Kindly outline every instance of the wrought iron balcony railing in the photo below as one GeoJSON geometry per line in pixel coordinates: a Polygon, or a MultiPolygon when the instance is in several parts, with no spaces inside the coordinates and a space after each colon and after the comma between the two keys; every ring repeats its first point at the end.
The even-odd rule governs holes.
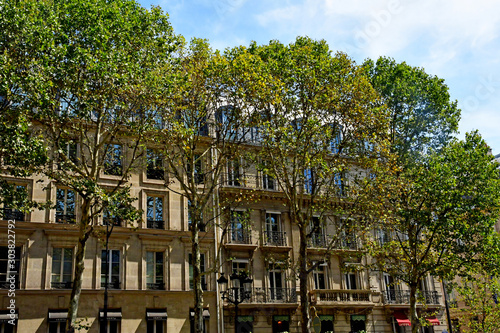
{"type": "Polygon", "coordinates": [[[165,290],[165,283],[161,282],[156,282],[158,283],[147,283],[147,289],[152,290],[165,290]]]}
{"type": "MultiPolygon", "coordinates": [[[[410,304],[410,290],[390,290],[383,292],[385,304],[410,304]]],[[[440,297],[436,291],[419,291],[417,295],[417,302],[421,304],[423,300],[423,302],[428,305],[440,305],[440,297]]]]}
{"type": "Polygon", "coordinates": [[[264,245],[273,246],[287,246],[286,237],[286,232],[278,231],[266,231],[264,235],[264,245]]]}
{"type": "Polygon", "coordinates": [[[369,290],[355,290],[341,289],[337,290],[317,289],[311,291],[311,302],[338,302],[342,303],[359,302],[372,302],[372,292],[369,290]]]}
{"type": "Polygon", "coordinates": [[[76,222],[76,218],[75,214],[56,214],[56,223],[73,224],[77,223],[76,222]]]}
{"type": "MultiPolygon", "coordinates": [[[[115,282],[108,282],[107,287],[108,285],[108,289],[121,289],[121,283],[117,281],[113,281],[115,282]]],[[[101,283],[101,288],[104,289],[105,287],[105,283],[101,283]]]]}
{"type": "Polygon", "coordinates": [[[228,243],[233,244],[252,244],[252,240],[250,231],[245,229],[233,229],[235,230],[231,230],[228,239],[228,243]]]}
{"type": "Polygon", "coordinates": [[[51,288],[56,289],[72,289],[73,283],[70,281],[66,282],[51,282],[51,288]]]}
{"type": "Polygon", "coordinates": [[[310,240],[309,243],[309,247],[316,248],[326,248],[328,244],[326,238],[327,237],[323,234],[316,233],[312,235],[310,240]]]}
{"type": "MultiPolygon", "coordinates": [[[[242,302],[245,303],[297,303],[298,299],[296,289],[288,288],[252,288],[251,292],[245,292],[242,288],[238,293],[244,293],[248,298],[242,302]]],[[[225,292],[229,295],[229,297],[234,299],[234,290],[229,290],[225,292]]]]}
{"type": "Polygon", "coordinates": [[[10,220],[23,221],[25,220],[25,216],[23,212],[13,209],[7,208],[3,208],[1,209],[0,210],[1,216],[3,220],[10,220]]]}
{"type": "Polygon", "coordinates": [[[162,220],[147,220],[147,228],[150,229],[164,229],[164,221],[162,220]]]}

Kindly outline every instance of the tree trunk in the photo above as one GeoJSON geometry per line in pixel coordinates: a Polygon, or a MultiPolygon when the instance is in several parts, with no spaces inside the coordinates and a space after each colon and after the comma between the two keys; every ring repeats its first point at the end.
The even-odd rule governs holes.
{"type": "Polygon", "coordinates": [[[90,221],[90,201],[83,199],[82,206],[82,217],[79,227],[79,236],[75,258],[75,276],[73,282],[73,286],[68,309],[68,319],[66,327],[66,333],[75,333],[75,326],[76,322],[80,296],[82,287],[82,278],[84,270],[84,260],[86,247],[86,243],[90,235],[88,229],[87,231],[90,221]]]}
{"type": "Polygon", "coordinates": [[[419,285],[415,282],[410,284],[410,318],[412,330],[412,333],[417,333],[419,332],[420,324],[417,314],[417,285],[419,285]]]}
{"type": "Polygon", "coordinates": [[[192,248],[191,263],[193,271],[193,278],[194,300],[194,321],[193,323],[196,333],[203,333],[203,296],[201,268],[201,264],[200,259],[201,259],[199,242],[199,222],[202,218],[201,215],[196,212],[193,217],[191,234],[192,248]]]}
{"type": "Polygon", "coordinates": [[[299,253],[299,281],[301,308],[301,329],[302,333],[310,333],[310,311],[309,306],[308,283],[307,260],[307,243],[306,234],[305,227],[299,227],[300,238],[299,253]]]}

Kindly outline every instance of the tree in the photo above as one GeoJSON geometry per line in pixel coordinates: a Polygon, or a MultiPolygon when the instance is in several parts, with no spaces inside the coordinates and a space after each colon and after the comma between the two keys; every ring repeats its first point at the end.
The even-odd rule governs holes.
{"type": "Polygon", "coordinates": [[[499,269],[500,267],[498,254],[499,254],[500,236],[495,233],[490,236],[488,242],[488,246],[483,253],[480,254],[479,259],[475,265],[469,270],[465,276],[461,277],[455,285],[455,289],[458,296],[456,300],[459,307],[454,311],[458,316],[460,325],[467,327],[468,331],[475,333],[500,332],[500,307],[498,298],[500,291],[499,269]]]}
{"type": "MultiPolygon", "coordinates": [[[[250,153],[247,144],[251,139],[255,106],[254,99],[264,86],[265,75],[260,75],[258,58],[252,56],[243,48],[228,49],[223,56],[218,52],[213,52],[205,40],[193,39],[189,47],[181,51],[176,70],[178,77],[175,86],[175,93],[164,95],[162,119],[164,128],[156,132],[155,143],[151,142],[151,148],[165,161],[166,186],[169,190],[183,197],[188,210],[189,229],[191,236],[191,265],[193,269],[194,315],[195,332],[203,332],[203,291],[202,276],[216,271],[219,266],[217,257],[211,260],[205,272],[201,271],[200,251],[201,241],[210,229],[222,240],[227,230],[228,222],[219,220],[223,213],[239,205],[242,201],[251,200],[251,196],[242,192],[230,197],[219,196],[219,187],[230,182],[235,184],[244,182],[240,170],[244,163],[246,154],[250,153]]],[[[218,256],[220,247],[215,250],[218,256]]]]}
{"type": "MultiPolygon", "coordinates": [[[[146,10],[133,1],[124,0],[110,1],[35,1],[28,0],[2,3],[2,26],[8,34],[9,44],[3,46],[3,59],[10,64],[19,79],[8,87],[7,96],[14,96],[21,109],[27,111],[35,132],[43,137],[45,147],[50,151],[47,163],[36,170],[79,196],[78,244],[75,259],[75,274],[68,312],[67,332],[74,332],[84,268],[84,256],[87,239],[94,234],[101,214],[105,223],[136,220],[139,214],[132,206],[127,180],[130,172],[142,155],[142,143],[152,127],[155,101],[169,86],[169,70],[172,56],[181,41],[173,32],[167,17],[157,8],[146,10]],[[108,185],[103,184],[102,179],[108,177],[108,185]]],[[[59,222],[75,223],[74,217],[63,216],[59,222]]]]}
{"type": "Polygon", "coordinates": [[[392,151],[397,154],[398,158],[403,164],[418,160],[419,156],[424,155],[430,149],[438,149],[448,142],[457,129],[461,111],[457,108],[457,101],[450,101],[450,96],[444,80],[426,73],[424,69],[410,66],[404,62],[396,63],[394,59],[382,57],[375,62],[371,60],[365,61],[364,66],[368,73],[372,85],[382,97],[389,109],[390,115],[390,138],[392,145],[392,151]]]}
{"type": "Polygon", "coordinates": [[[396,179],[397,185],[386,187],[382,195],[387,199],[383,201],[389,215],[376,224],[379,231],[389,236],[378,242],[372,242],[371,254],[376,260],[374,264],[378,269],[391,275],[397,280],[406,283],[409,287],[410,309],[412,332],[418,332],[420,325],[416,302],[426,303],[425,295],[418,293],[423,279],[428,275],[450,279],[457,274],[469,270],[478,259],[478,255],[484,252],[494,225],[498,218],[500,205],[500,182],[496,163],[488,152],[488,147],[477,132],[466,134],[465,141],[453,140],[438,152],[431,151],[417,163],[399,172],[396,179]]]}
{"type": "MultiPolygon", "coordinates": [[[[255,162],[263,173],[276,181],[278,187],[283,193],[284,204],[287,208],[291,224],[299,229],[300,241],[295,267],[300,289],[301,315],[301,332],[309,332],[310,314],[308,276],[320,263],[312,264],[308,257],[307,247],[312,239],[323,227],[327,216],[356,216],[362,209],[355,211],[356,205],[362,206],[358,199],[366,196],[357,196],[364,189],[356,186],[358,181],[366,180],[369,170],[375,170],[385,149],[384,138],[387,132],[385,111],[375,92],[359,67],[343,53],[332,54],[325,41],[315,41],[305,37],[298,37],[294,43],[284,45],[274,40],[268,45],[259,46],[254,43],[250,47],[250,52],[260,57],[266,65],[266,71],[272,75],[274,86],[269,87],[271,98],[268,93],[262,100],[260,111],[260,131],[261,141],[257,151],[255,162]]],[[[341,237],[341,224],[330,241],[328,248],[332,248],[341,237]]]]}

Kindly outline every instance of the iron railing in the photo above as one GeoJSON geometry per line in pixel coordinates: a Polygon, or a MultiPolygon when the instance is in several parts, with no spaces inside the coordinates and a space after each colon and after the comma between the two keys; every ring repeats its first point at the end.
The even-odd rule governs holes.
{"type": "Polygon", "coordinates": [[[162,220],[147,220],[147,228],[150,229],[164,229],[164,221],[162,220]]]}
{"type": "MultiPolygon", "coordinates": [[[[249,292],[245,292],[243,288],[238,293],[244,293],[247,297],[242,303],[297,303],[298,299],[296,289],[288,288],[254,288],[249,292]]],[[[226,291],[232,298],[235,291],[230,289],[226,291]]]]}
{"type": "Polygon", "coordinates": [[[56,214],[56,223],[73,224],[77,223],[76,222],[76,218],[75,214],[56,214]]]}
{"type": "MultiPolygon", "coordinates": [[[[410,304],[410,290],[389,290],[383,292],[385,304],[410,304]]],[[[440,297],[436,291],[419,291],[417,295],[417,300],[418,304],[423,302],[428,305],[436,305],[440,304],[440,297]]]]}
{"type": "Polygon", "coordinates": [[[233,229],[235,230],[231,230],[228,239],[229,239],[228,243],[233,244],[252,244],[252,240],[250,231],[245,229],[233,229]]]}
{"type": "Polygon", "coordinates": [[[24,221],[25,217],[24,213],[20,211],[14,209],[8,208],[2,208],[1,210],[0,208],[0,212],[3,220],[9,220],[24,221]]]}
{"type": "Polygon", "coordinates": [[[165,290],[165,283],[163,282],[158,282],[156,283],[147,283],[147,289],[152,290],[165,290]]]}
{"type": "Polygon", "coordinates": [[[287,246],[286,236],[286,232],[278,231],[266,231],[264,237],[264,245],[273,246],[287,246]]]}
{"type": "Polygon", "coordinates": [[[51,282],[51,288],[56,289],[72,289],[73,283],[70,281],[66,282],[51,282]]]}
{"type": "Polygon", "coordinates": [[[338,302],[342,303],[357,302],[372,302],[372,292],[369,290],[354,290],[343,289],[335,290],[321,289],[311,290],[311,300],[314,302],[338,302]]]}

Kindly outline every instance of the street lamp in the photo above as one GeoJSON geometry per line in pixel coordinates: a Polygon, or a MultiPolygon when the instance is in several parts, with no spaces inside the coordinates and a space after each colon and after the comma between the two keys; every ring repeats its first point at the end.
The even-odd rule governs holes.
{"type": "Polygon", "coordinates": [[[226,300],[230,303],[235,304],[235,333],[239,333],[238,314],[238,305],[251,297],[251,289],[253,280],[245,273],[239,273],[234,272],[230,277],[232,287],[226,290],[228,281],[223,272],[217,282],[221,287],[221,291],[222,299],[226,300]]]}

